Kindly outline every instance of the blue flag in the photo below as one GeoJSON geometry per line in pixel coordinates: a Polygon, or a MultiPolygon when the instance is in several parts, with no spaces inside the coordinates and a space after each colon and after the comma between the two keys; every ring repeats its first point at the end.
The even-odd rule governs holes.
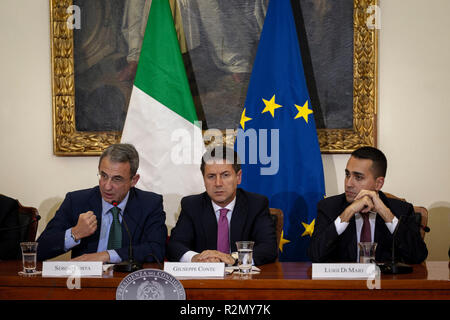
{"type": "Polygon", "coordinates": [[[305,79],[304,72],[290,0],[271,0],[267,12],[250,81],[244,108],[242,113],[235,146],[242,162],[242,180],[241,187],[249,191],[266,195],[269,199],[270,207],[282,209],[284,216],[284,226],[279,248],[279,261],[308,261],[307,250],[314,226],[318,201],[325,197],[322,161],[313,113],[305,79]]]}

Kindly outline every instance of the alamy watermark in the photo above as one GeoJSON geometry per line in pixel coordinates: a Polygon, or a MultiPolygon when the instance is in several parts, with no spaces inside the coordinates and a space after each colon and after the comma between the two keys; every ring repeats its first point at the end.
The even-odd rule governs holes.
{"type": "Polygon", "coordinates": [[[200,164],[203,153],[204,147],[203,143],[209,145],[222,145],[224,140],[229,141],[235,140],[236,150],[239,155],[240,164],[260,164],[260,175],[273,175],[277,174],[279,169],[280,147],[280,138],[279,129],[249,129],[245,130],[239,129],[226,129],[224,134],[220,129],[209,129],[204,131],[203,136],[201,130],[202,126],[202,122],[196,122],[196,125],[200,130],[175,129],[172,133],[170,139],[174,144],[171,150],[171,162],[177,165],[184,164],[200,164]]]}
{"type": "Polygon", "coordinates": [[[81,289],[81,271],[79,267],[75,265],[70,265],[72,266],[69,266],[66,272],[69,276],[67,279],[66,284],[68,289],[70,290],[77,289],[81,289]]]}
{"type": "Polygon", "coordinates": [[[371,5],[367,8],[366,12],[368,16],[366,20],[366,26],[370,29],[377,29],[377,30],[381,29],[381,10],[379,6],[375,5],[371,5]]]}
{"type": "Polygon", "coordinates": [[[70,30],[77,29],[81,29],[81,10],[79,6],[75,5],[71,5],[66,9],[66,13],[70,14],[66,21],[68,29],[70,30]]]}
{"type": "Polygon", "coordinates": [[[381,272],[379,267],[374,263],[370,266],[370,267],[366,269],[366,274],[367,272],[368,276],[366,283],[368,289],[370,290],[377,289],[381,289],[381,285],[380,276],[381,272]]]}

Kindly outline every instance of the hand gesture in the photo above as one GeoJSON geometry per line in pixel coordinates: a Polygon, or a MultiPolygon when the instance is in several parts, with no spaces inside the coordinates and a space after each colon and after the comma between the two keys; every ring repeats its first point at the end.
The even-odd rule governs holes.
{"type": "Polygon", "coordinates": [[[89,211],[79,215],[78,220],[76,226],[72,228],[72,232],[76,239],[78,240],[89,236],[93,234],[97,229],[97,218],[93,212],[94,211],[89,211]]]}
{"type": "Polygon", "coordinates": [[[360,196],[360,192],[357,197],[355,199],[344,211],[340,216],[342,222],[349,222],[349,221],[355,214],[359,212],[364,213],[368,213],[368,212],[373,210],[374,206],[374,204],[372,200],[369,196],[365,195],[364,196],[360,196]]]}
{"type": "MultiPolygon", "coordinates": [[[[364,198],[369,197],[373,204],[373,208],[369,211],[374,211],[378,213],[384,220],[386,222],[390,222],[393,220],[394,216],[390,210],[384,203],[380,198],[378,193],[377,191],[367,190],[361,190],[357,196],[355,198],[355,202],[356,200],[364,198]]],[[[363,212],[365,211],[360,211],[363,212]]]]}

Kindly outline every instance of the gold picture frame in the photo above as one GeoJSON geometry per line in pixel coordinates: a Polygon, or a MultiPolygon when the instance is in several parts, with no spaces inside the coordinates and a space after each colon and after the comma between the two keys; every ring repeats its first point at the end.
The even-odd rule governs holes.
{"type": "MultiPolygon", "coordinates": [[[[67,10],[72,4],[72,0],[50,0],[50,23],[52,82],[53,132],[53,151],[56,156],[97,156],[110,145],[119,142],[121,137],[121,132],[117,131],[90,132],[86,131],[77,131],[75,120],[75,79],[73,30],[69,28],[67,22],[71,14],[67,10]]],[[[321,153],[349,153],[361,146],[365,145],[376,146],[377,128],[377,87],[378,65],[378,35],[377,28],[369,28],[368,23],[373,14],[369,9],[377,6],[378,0],[354,0],[354,46],[353,69],[353,129],[317,129],[321,153]]]]}

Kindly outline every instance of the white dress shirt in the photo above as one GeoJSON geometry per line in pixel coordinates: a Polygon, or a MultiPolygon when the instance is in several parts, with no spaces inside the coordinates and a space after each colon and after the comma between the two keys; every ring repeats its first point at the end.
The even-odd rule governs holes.
{"type": "MultiPolygon", "coordinates": [[[[109,237],[109,233],[113,218],[110,209],[114,206],[107,202],[102,198],[102,214],[100,230],[100,235],[98,245],[97,252],[107,251],[110,257],[109,262],[114,263],[119,263],[123,260],[121,258],[115,250],[107,250],[107,248],[109,237]]],[[[76,243],[71,236],[72,228],[66,229],[64,246],[65,252],[80,244],[81,240],[79,238],[76,243]]],[[[129,191],[124,199],[117,206],[121,211],[123,213],[125,209],[129,195],[129,191]]],[[[122,216],[120,213],[119,218],[120,222],[122,222],[122,216]]]]}
{"type": "MultiPolygon", "coordinates": [[[[232,215],[232,213],[234,209],[236,201],[236,196],[227,206],[223,207],[221,207],[214,203],[214,201],[211,201],[215,213],[216,219],[218,222],[220,215],[220,209],[224,208],[228,209],[227,216],[228,223],[229,229],[230,231],[230,223],[232,215]]],[[[180,258],[180,262],[190,262],[192,261],[192,257],[199,253],[198,252],[192,251],[188,251],[180,258]]],[[[231,244],[230,247],[231,249],[231,244]]]]}
{"type": "MultiPolygon", "coordinates": [[[[349,224],[349,222],[342,221],[339,215],[334,222],[336,229],[338,235],[341,235],[345,231],[349,224]]],[[[357,236],[357,243],[359,243],[360,239],[363,222],[363,216],[359,213],[355,213],[355,220],[357,236]]],[[[374,241],[376,216],[377,212],[369,212],[369,221],[371,229],[371,237],[373,243],[374,241]]],[[[394,216],[394,219],[390,222],[385,222],[386,225],[391,234],[394,232],[396,227],[398,223],[398,218],[394,216]]],[[[359,251],[357,246],[357,261],[359,261],[359,251]]]]}

